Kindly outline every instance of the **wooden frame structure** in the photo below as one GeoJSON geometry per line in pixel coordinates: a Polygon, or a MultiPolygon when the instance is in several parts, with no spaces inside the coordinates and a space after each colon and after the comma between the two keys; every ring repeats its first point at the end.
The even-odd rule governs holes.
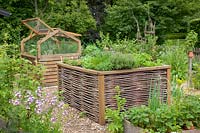
{"type": "Polygon", "coordinates": [[[58,88],[63,91],[64,101],[70,105],[70,106],[74,107],[79,110],[86,113],[89,118],[102,125],[105,124],[105,111],[106,107],[116,108],[116,102],[114,98],[113,98],[116,94],[115,87],[120,85],[121,92],[121,96],[127,99],[125,107],[127,108],[148,103],[148,101],[151,89],[149,88],[153,87],[154,82],[158,83],[161,93],[160,97],[164,102],[168,102],[170,105],[170,91],[171,93],[170,86],[170,66],[164,66],[150,67],[140,68],[128,70],[106,71],[99,71],[86,69],[61,63],[58,63],[58,88]]]}
{"type": "Polygon", "coordinates": [[[22,23],[31,30],[31,32],[29,36],[21,40],[21,56],[29,60],[35,65],[40,64],[44,65],[46,69],[44,75],[44,85],[47,86],[57,85],[57,69],[56,62],[60,61],[64,58],[77,59],[81,54],[81,42],[77,37],[81,36],[80,34],[64,31],[58,28],[52,28],[49,26],[44,22],[38,18],[32,18],[30,19],[22,20],[22,23]],[[56,44],[60,45],[60,43],[58,39],[55,39],[58,37],[62,37],[70,39],[74,41],[78,45],[78,49],[76,53],[59,54],[47,55],[42,55],[41,52],[41,45],[46,41],[51,38],[52,40],[56,42],[56,44]],[[25,51],[25,48],[26,42],[30,40],[34,37],[37,37],[35,36],[39,36],[41,37],[40,40],[37,41],[36,49],[37,51],[37,55],[35,56],[31,55],[25,51]]]}

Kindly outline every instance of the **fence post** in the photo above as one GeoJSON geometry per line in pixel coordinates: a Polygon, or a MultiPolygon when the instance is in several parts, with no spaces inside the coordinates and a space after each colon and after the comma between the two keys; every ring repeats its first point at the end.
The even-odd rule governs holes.
{"type": "Polygon", "coordinates": [[[188,54],[188,80],[187,87],[190,89],[192,86],[192,59],[194,56],[193,52],[191,51],[189,51],[188,54]]]}
{"type": "Polygon", "coordinates": [[[98,75],[98,82],[99,96],[99,123],[100,125],[104,125],[105,123],[105,92],[104,88],[105,90],[104,85],[104,75],[98,75]]]}
{"type": "Polygon", "coordinates": [[[167,68],[167,101],[170,106],[171,102],[171,93],[170,80],[171,80],[170,77],[170,73],[171,69],[169,68],[167,68]]]}

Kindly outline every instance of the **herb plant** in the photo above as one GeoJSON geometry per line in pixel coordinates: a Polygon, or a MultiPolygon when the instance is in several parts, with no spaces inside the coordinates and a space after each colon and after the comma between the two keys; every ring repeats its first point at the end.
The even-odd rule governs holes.
{"type": "Polygon", "coordinates": [[[108,130],[112,133],[123,133],[123,121],[125,116],[125,112],[123,111],[125,111],[124,107],[126,102],[126,99],[121,97],[120,87],[118,86],[115,87],[117,93],[114,97],[115,101],[116,99],[117,105],[117,109],[106,108],[106,121],[107,119],[109,123],[108,126],[108,130]]]}

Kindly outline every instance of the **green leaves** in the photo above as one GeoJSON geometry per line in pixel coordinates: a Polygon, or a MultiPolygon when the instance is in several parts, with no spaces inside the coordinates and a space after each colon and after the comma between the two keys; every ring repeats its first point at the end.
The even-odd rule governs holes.
{"type": "Polygon", "coordinates": [[[123,133],[123,124],[124,118],[126,113],[124,112],[124,108],[126,101],[126,99],[121,97],[120,87],[118,86],[116,86],[115,89],[117,93],[114,97],[115,101],[116,99],[117,105],[117,109],[114,109],[106,108],[106,119],[107,119],[109,123],[108,126],[108,130],[112,133],[123,133]]]}
{"type": "Polygon", "coordinates": [[[92,16],[90,11],[87,5],[85,0],[78,1],[74,0],[62,1],[63,2],[58,2],[54,3],[54,6],[52,6],[51,11],[44,14],[44,19],[47,20],[52,27],[58,27],[63,29],[69,31],[80,33],[84,33],[88,30],[91,29],[95,29],[96,25],[96,23],[93,17],[92,16]],[[49,18],[49,13],[51,14],[50,16],[49,18]]]}

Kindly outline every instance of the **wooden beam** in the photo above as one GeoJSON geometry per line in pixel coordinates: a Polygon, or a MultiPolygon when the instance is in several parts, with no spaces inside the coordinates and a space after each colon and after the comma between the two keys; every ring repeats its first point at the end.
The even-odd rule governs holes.
{"type": "Polygon", "coordinates": [[[169,67],[167,70],[167,101],[170,106],[171,102],[171,92],[170,79],[170,73],[171,69],[169,67]]]}
{"type": "Polygon", "coordinates": [[[99,96],[99,124],[104,125],[105,123],[105,92],[104,88],[105,90],[104,85],[104,75],[98,75],[98,82],[99,96]]]}
{"type": "Polygon", "coordinates": [[[157,70],[161,70],[170,69],[170,66],[168,65],[161,66],[151,67],[146,67],[136,68],[124,70],[120,70],[104,71],[100,71],[89,69],[84,68],[76,66],[74,66],[62,63],[56,63],[60,66],[65,67],[69,69],[76,70],[83,72],[92,73],[90,74],[106,75],[121,74],[123,74],[135,72],[148,71],[157,70]]]}
{"type": "MultiPolygon", "coordinates": [[[[23,39],[22,40],[20,44],[21,46],[21,53],[24,53],[24,49],[25,43],[26,42],[35,36],[36,36],[36,33],[35,35],[32,31],[29,36],[23,39]]],[[[27,52],[27,51],[26,50],[26,52],[27,52]]]]}

